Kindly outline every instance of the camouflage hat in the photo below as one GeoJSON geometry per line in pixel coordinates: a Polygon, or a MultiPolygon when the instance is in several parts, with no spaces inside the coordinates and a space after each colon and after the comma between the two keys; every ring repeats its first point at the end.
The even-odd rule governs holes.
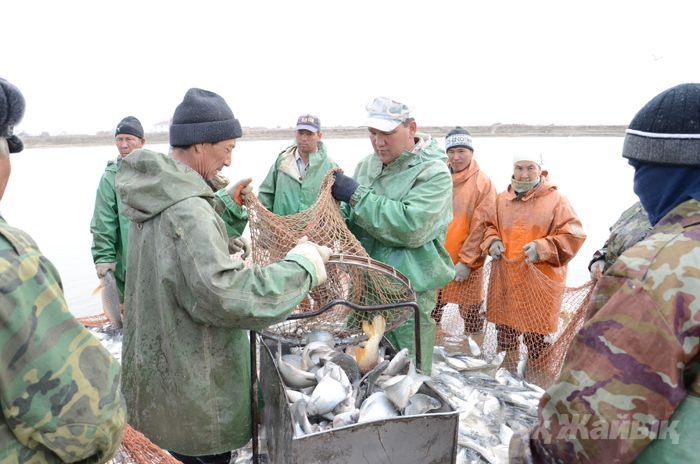
{"type": "Polygon", "coordinates": [[[17,136],[13,134],[14,126],[20,122],[24,114],[25,106],[25,101],[23,96],[18,88],[4,79],[0,77],[0,136],[7,140],[10,153],[17,153],[22,151],[24,147],[22,140],[17,136]]]}
{"type": "Polygon", "coordinates": [[[364,126],[373,128],[385,132],[389,132],[393,130],[400,124],[413,118],[411,110],[408,106],[404,104],[391,99],[387,97],[377,97],[366,106],[368,116],[364,124],[364,126]]]}
{"type": "Polygon", "coordinates": [[[666,90],[649,101],[635,116],[627,129],[623,149],[623,157],[643,162],[674,165],[700,166],[700,84],[689,83],[679,85],[666,90]]]}

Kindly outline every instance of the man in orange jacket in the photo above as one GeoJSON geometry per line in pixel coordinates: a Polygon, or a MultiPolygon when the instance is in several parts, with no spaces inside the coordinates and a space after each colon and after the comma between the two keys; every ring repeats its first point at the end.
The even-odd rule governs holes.
{"type": "Polygon", "coordinates": [[[545,335],[556,332],[561,301],[566,280],[567,264],[579,250],[586,238],[579,219],[568,201],[548,179],[548,172],[542,170],[541,156],[525,155],[515,155],[514,160],[514,171],[510,186],[497,197],[495,214],[488,220],[482,249],[496,259],[505,258],[492,268],[487,313],[487,319],[497,325],[498,351],[518,350],[517,338],[522,332],[528,349],[528,359],[537,359],[545,345],[545,335]],[[508,278],[494,278],[499,274],[508,278]]]}
{"type": "Polygon", "coordinates": [[[491,180],[480,168],[475,159],[471,134],[463,127],[456,127],[447,134],[445,141],[445,147],[448,157],[448,163],[452,176],[453,187],[452,196],[453,220],[448,226],[444,245],[455,265],[455,278],[440,291],[436,314],[439,320],[440,308],[447,303],[454,303],[460,306],[460,313],[464,320],[464,330],[468,333],[479,333],[483,332],[484,316],[480,312],[483,300],[482,291],[482,268],[485,256],[480,248],[484,237],[486,219],[496,207],[496,190],[491,180]]]}

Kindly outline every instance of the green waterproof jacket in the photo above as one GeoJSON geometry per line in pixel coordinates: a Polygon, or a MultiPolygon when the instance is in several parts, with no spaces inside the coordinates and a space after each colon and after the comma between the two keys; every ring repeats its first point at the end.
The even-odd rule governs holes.
{"type": "Polygon", "coordinates": [[[350,228],[371,257],[395,267],[409,278],[416,292],[441,288],[454,277],[454,266],[443,245],[447,226],[452,218],[452,178],[446,164],[446,155],[429,136],[422,136],[412,152],[404,152],[391,164],[384,166],[377,154],[371,154],[360,162],[355,171],[354,178],[360,184],[350,200],[350,209],[346,211],[350,228]]]}
{"type": "Polygon", "coordinates": [[[119,364],[101,344],[72,315],[66,305],[58,273],[52,264],[42,255],[35,242],[25,233],[10,226],[0,217],[0,366],[0,403],[3,409],[0,424],[0,463],[24,463],[47,464],[68,462],[103,463],[111,458],[121,442],[125,420],[125,406],[120,391],[120,377],[119,364]]]}
{"type": "Polygon", "coordinates": [[[114,273],[122,302],[123,301],[127,253],[126,249],[128,241],[128,221],[123,214],[121,202],[115,191],[115,180],[121,161],[109,161],[100,180],[96,194],[93,216],[91,221],[90,228],[93,238],[91,251],[94,263],[116,263],[116,269],[114,273]]]}
{"type": "Polygon", "coordinates": [[[277,159],[259,188],[258,198],[267,209],[278,215],[284,216],[300,212],[311,207],[318,197],[323,180],[328,171],[337,167],[336,163],[327,156],[326,148],[323,142],[319,142],[317,151],[309,156],[309,165],[306,173],[303,178],[300,178],[295,158],[296,144],[289,147],[279,154],[277,159]]]}
{"type": "Polygon", "coordinates": [[[251,437],[250,401],[250,355],[247,329],[259,330],[284,319],[316,283],[313,263],[300,255],[290,255],[283,261],[264,267],[245,268],[242,262],[231,258],[228,251],[225,224],[216,212],[216,203],[231,198],[216,196],[200,175],[187,166],[167,156],[148,150],[137,150],[124,159],[117,177],[117,187],[126,215],[131,221],[122,360],[122,386],[126,400],[129,423],[162,448],[188,455],[216,454],[243,446],[251,437]]]}

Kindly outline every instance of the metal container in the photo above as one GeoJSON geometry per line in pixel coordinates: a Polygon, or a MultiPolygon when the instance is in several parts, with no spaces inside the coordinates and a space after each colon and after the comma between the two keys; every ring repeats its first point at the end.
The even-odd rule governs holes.
{"type": "MultiPolygon", "coordinates": [[[[441,409],[429,414],[399,417],[342,427],[294,438],[292,414],[285,394],[283,382],[274,362],[275,357],[265,339],[260,338],[260,377],[259,382],[264,402],[261,421],[265,429],[267,445],[267,460],[271,463],[309,464],[313,463],[334,464],[358,463],[443,464],[456,462],[459,413],[452,409],[445,398],[424,383],[420,391],[439,399],[443,405],[441,409]]],[[[276,345],[273,349],[276,354],[276,345]]]]}

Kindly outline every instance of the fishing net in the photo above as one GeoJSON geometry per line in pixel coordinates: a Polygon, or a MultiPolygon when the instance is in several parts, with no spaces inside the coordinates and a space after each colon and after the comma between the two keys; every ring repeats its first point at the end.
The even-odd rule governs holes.
{"type": "Polygon", "coordinates": [[[447,310],[458,311],[458,327],[480,344],[485,356],[492,356],[501,351],[507,351],[503,366],[516,374],[519,362],[526,360],[525,379],[543,387],[549,386],[558,376],[570,344],[583,323],[593,283],[589,282],[577,288],[565,287],[564,283],[556,281],[523,259],[509,260],[503,258],[499,260],[490,260],[480,269],[473,272],[465,282],[451,282],[438,292],[438,299],[433,315],[444,333],[447,329],[445,322],[454,325],[455,315],[446,316],[447,310]]]}
{"type": "Polygon", "coordinates": [[[122,444],[113,458],[107,464],[180,464],[181,462],[155,445],[142,434],[128,425],[125,428],[122,444]]]}
{"type": "Polygon", "coordinates": [[[336,202],[331,195],[331,187],[335,179],[331,169],[324,179],[317,199],[311,207],[293,215],[279,216],[267,210],[254,195],[249,195],[246,201],[252,245],[252,262],[259,265],[266,265],[281,260],[302,236],[306,236],[312,242],[330,247],[335,253],[326,266],[328,281],[312,290],[286,321],[268,328],[264,334],[292,341],[298,340],[309,331],[321,330],[329,332],[338,338],[363,337],[362,321],[381,313],[386,322],[386,332],[403,324],[412,313],[415,302],[415,295],[407,278],[391,267],[369,258],[361,245],[347,227],[336,202]],[[373,309],[371,315],[365,314],[362,309],[373,309]]]}

